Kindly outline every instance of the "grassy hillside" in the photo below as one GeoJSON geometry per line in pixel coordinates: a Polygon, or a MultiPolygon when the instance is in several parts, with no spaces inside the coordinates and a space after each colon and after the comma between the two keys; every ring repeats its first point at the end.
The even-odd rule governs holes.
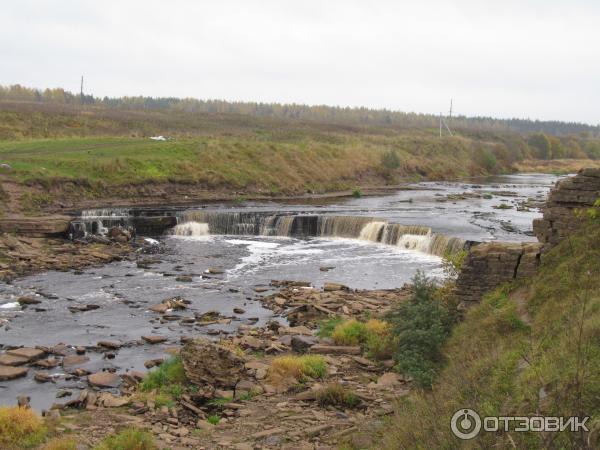
{"type": "MultiPolygon", "coordinates": [[[[12,169],[0,169],[0,202],[5,213],[32,213],[90,204],[90,199],[113,204],[172,202],[187,198],[199,201],[207,199],[301,194],[351,190],[357,187],[392,185],[405,180],[422,179],[443,179],[514,171],[532,162],[537,167],[535,156],[561,154],[577,158],[586,158],[581,148],[596,141],[589,137],[567,138],[539,137],[531,142],[519,133],[473,128],[452,136],[440,137],[437,128],[417,127],[330,122],[326,114],[320,122],[311,115],[311,121],[247,113],[190,111],[175,109],[116,108],[103,105],[85,105],[38,102],[0,101],[0,164],[8,164],[12,169]],[[153,135],[164,135],[171,138],[165,142],[149,140],[153,135]]],[[[546,171],[577,169],[585,163],[561,159],[540,166],[546,171]]],[[[586,165],[600,162],[584,159],[586,165]]]]}
{"type": "Polygon", "coordinates": [[[499,289],[487,296],[480,305],[470,310],[462,323],[456,327],[446,347],[447,365],[441,373],[431,392],[419,393],[404,399],[398,407],[396,416],[381,427],[381,448],[391,449],[518,448],[598,448],[600,424],[600,225],[595,224],[566,240],[543,256],[541,269],[535,277],[499,289]],[[482,416],[590,416],[587,426],[594,432],[589,435],[567,432],[556,433],[518,432],[482,433],[471,441],[459,441],[450,431],[450,417],[460,408],[472,408],[482,416]]]}
{"type": "Polygon", "coordinates": [[[13,198],[12,205],[31,203],[35,206],[49,206],[77,188],[77,195],[85,197],[122,196],[125,201],[136,193],[123,187],[146,187],[163,183],[185,185],[188,190],[201,189],[217,191],[240,192],[246,195],[297,194],[343,190],[361,186],[393,184],[403,179],[429,178],[438,179],[509,171],[516,157],[501,143],[479,141],[461,137],[443,138],[421,135],[383,134],[330,132],[326,133],[308,132],[270,133],[256,131],[237,135],[215,134],[198,137],[182,137],[163,142],[137,137],[93,137],[0,141],[0,162],[10,165],[12,169],[0,171],[0,182],[13,184],[12,195],[38,196],[34,202],[13,198]],[[385,159],[386,154],[395,157],[385,159]]]}

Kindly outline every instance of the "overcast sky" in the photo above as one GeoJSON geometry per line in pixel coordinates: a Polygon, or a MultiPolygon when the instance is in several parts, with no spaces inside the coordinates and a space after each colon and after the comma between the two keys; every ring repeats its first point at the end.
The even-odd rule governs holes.
{"type": "Polygon", "coordinates": [[[2,0],[0,11],[0,84],[21,84],[34,87],[61,87],[78,92],[80,75],[85,75],[85,91],[97,96],[150,95],[372,107],[431,113],[447,110],[452,97],[457,114],[548,119],[600,123],[600,0],[478,0],[414,1],[354,0],[263,0],[162,0],[2,0]]]}

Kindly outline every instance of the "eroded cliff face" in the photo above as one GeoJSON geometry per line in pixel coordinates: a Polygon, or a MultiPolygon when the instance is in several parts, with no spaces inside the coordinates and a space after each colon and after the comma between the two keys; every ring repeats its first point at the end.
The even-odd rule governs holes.
{"type": "Polygon", "coordinates": [[[510,243],[494,242],[492,243],[485,243],[472,247],[464,262],[456,284],[456,293],[461,302],[459,306],[462,310],[480,301],[483,295],[501,284],[515,279],[533,275],[539,263],[542,247],[541,243],[510,243]]]}
{"type": "Polygon", "coordinates": [[[533,230],[539,241],[547,247],[554,246],[564,238],[576,231],[583,219],[577,216],[576,212],[591,207],[600,196],[600,169],[590,169],[582,169],[576,176],[567,178],[558,182],[555,188],[550,193],[543,212],[543,218],[533,220],[533,230]]]}
{"type": "Polygon", "coordinates": [[[576,212],[591,207],[600,196],[600,169],[583,169],[575,176],[560,181],[551,191],[543,211],[543,218],[534,220],[533,227],[539,243],[525,243],[521,244],[497,242],[480,244],[472,247],[457,280],[456,294],[460,302],[460,308],[466,308],[480,301],[483,295],[503,283],[534,274],[542,256],[542,252],[555,245],[565,237],[577,230],[583,220],[576,212]]]}

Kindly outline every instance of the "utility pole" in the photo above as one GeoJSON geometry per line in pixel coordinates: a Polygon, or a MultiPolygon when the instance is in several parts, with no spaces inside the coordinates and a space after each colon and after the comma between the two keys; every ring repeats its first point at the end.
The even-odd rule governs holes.
{"type": "Polygon", "coordinates": [[[80,93],[80,101],[83,106],[84,100],[83,88],[84,84],[84,78],[82,74],[81,78],[80,93]]]}
{"type": "MultiPolygon", "coordinates": [[[[447,130],[449,135],[453,136],[452,132],[449,127],[448,124],[443,116],[441,112],[440,111],[439,122],[439,131],[440,139],[442,136],[442,125],[447,130]]],[[[450,107],[448,115],[448,121],[451,119],[452,115],[453,104],[453,100],[451,98],[450,103],[450,107]]]]}

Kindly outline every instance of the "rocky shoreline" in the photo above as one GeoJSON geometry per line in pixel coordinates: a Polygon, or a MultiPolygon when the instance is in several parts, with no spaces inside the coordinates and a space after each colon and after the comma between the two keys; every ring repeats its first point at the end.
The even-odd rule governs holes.
{"type": "MultiPolygon", "coordinates": [[[[134,344],[105,340],[89,348],[58,345],[54,347],[18,348],[9,349],[0,356],[6,373],[0,372],[2,380],[24,375],[30,368],[36,370],[35,381],[52,384],[53,378],[45,375],[48,368],[60,365],[71,380],[85,382],[88,386],[78,391],[63,388],[57,392],[57,402],[43,415],[56,422],[58,432],[68,431],[83,445],[92,446],[113,430],[116,424],[130,423],[151,431],[162,448],[225,448],[246,449],[275,447],[282,448],[333,448],[365,422],[392,414],[394,400],[408,392],[410,381],[391,371],[393,361],[368,359],[359,345],[336,345],[331,339],[317,337],[317,325],[327,318],[336,317],[365,319],[382,313],[412,294],[409,288],[374,291],[353,291],[340,284],[329,283],[322,289],[311,288],[310,283],[273,280],[268,294],[264,288],[256,287],[256,299],[274,311],[274,318],[264,326],[241,325],[235,333],[213,341],[192,336],[181,337],[181,345],[165,347],[165,351],[180,355],[189,384],[171,404],[161,404],[155,391],[145,394],[139,386],[146,374],[139,372],[101,371],[93,374],[84,368],[91,353],[99,353],[109,359],[122,348],[134,344]],[[283,355],[320,355],[327,369],[321,376],[298,379],[273,377],[273,361],[283,355]],[[330,389],[351,393],[355,401],[351,406],[328,404],[319,399],[322,391],[330,389]],[[277,321],[278,317],[286,317],[290,325],[277,321]],[[211,416],[220,418],[216,425],[209,421],[211,416]]],[[[167,318],[173,311],[187,309],[184,299],[173,298],[149,308],[159,321],[167,318]]],[[[166,345],[160,336],[147,335],[139,338],[142,345],[166,345]]],[[[199,318],[204,324],[228,319],[215,315],[199,318]]],[[[145,362],[148,369],[166,364],[162,358],[145,362]]],[[[29,400],[21,398],[20,403],[26,404],[29,400]]]]}

